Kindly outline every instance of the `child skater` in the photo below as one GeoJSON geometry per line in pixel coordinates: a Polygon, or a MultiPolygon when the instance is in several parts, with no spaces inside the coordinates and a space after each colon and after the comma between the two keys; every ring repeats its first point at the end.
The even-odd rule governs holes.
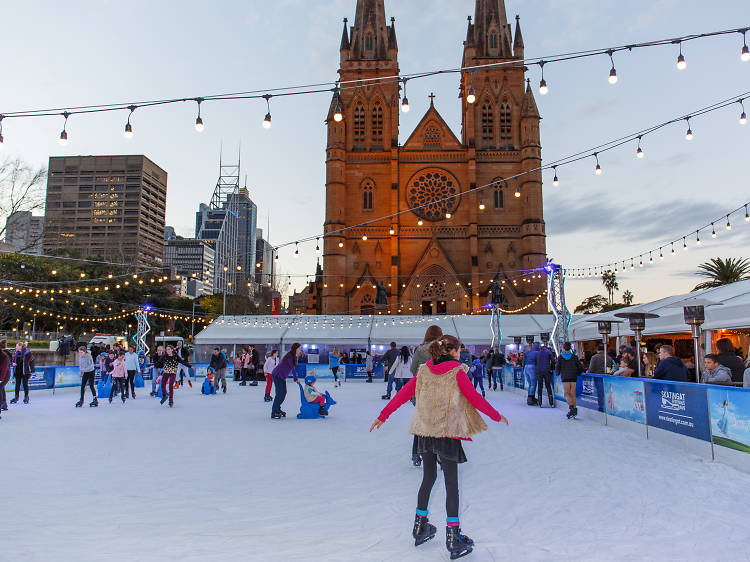
{"type": "Polygon", "coordinates": [[[112,381],[109,399],[109,403],[112,403],[114,394],[119,391],[121,395],[122,401],[124,405],[126,399],[125,394],[127,386],[127,370],[125,362],[125,352],[121,350],[113,361],[111,375],[112,381]]]}
{"type": "MultiPolygon", "coordinates": [[[[175,387],[176,377],[181,365],[187,366],[188,368],[192,366],[188,362],[177,355],[173,346],[167,345],[165,349],[165,353],[161,378],[161,386],[162,398],[159,404],[163,405],[169,399],[169,407],[173,407],[174,385],[175,387]]],[[[218,385],[218,378],[216,382],[218,385]]]]}
{"type": "Polygon", "coordinates": [[[84,402],[85,390],[87,384],[89,385],[93,396],[93,401],[88,405],[91,407],[98,407],[98,401],[94,384],[95,374],[95,368],[92,356],[89,354],[85,345],[81,345],[78,349],[79,355],[79,368],[82,379],[80,393],[80,400],[75,404],[76,408],[81,408],[84,402]]]}
{"type": "Polygon", "coordinates": [[[324,394],[320,393],[314,385],[317,379],[314,374],[305,377],[304,395],[308,403],[319,403],[319,414],[324,416],[328,415],[328,406],[335,404],[327,391],[324,394]]]}
{"type": "Polygon", "coordinates": [[[459,516],[458,463],[467,461],[461,441],[471,441],[471,436],[486,430],[487,426],[476,410],[480,411],[496,422],[509,422],[476,392],[466,373],[466,366],[459,362],[461,345],[458,339],[449,335],[443,335],[429,346],[428,350],[432,359],[418,369],[416,376],[389,402],[371,426],[370,431],[383,425],[389,416],[412,397],[416,395],[416,406],[409,430],[417,439],[417,451],[423,458],[423,480],[417,496],[417,506],[413,534],[416,547],[433,538],[437,529],[428,522],[428,504],[431,491],[437,476],[437,461],[441,462],[446,488],[446,547],[450,553],[451,560],[467,555],[473,550],[473,540],[460,533],[459,516]]]}

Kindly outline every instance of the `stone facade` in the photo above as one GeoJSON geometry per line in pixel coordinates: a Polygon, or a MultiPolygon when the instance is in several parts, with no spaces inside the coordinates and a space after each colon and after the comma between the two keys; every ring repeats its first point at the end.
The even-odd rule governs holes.
{"type": "MultiPolygon", "coordinates": [[[[545,227],[543,219],[541,173],[536,171],[515,179],[507,179],[521,172],[536,169],[541,163],[539,113],[521,62],[524,48],[518,19],[514,35],[507,21],[503,0],[478,0],[473,22],[470,18],[463,53],[463,67],[503,62],[501,67],[464,72],[461,76],[462,131],[459,138],[444,121],[432,100],[420,123],[402,146],[399,142],[399,121],[404,85],[388,79],[352,88],[345,82],[399,75],[395,22],[386,23],[384,0],[357,0],[355,24],[350,28],[345,20],[340,49],[341,92],[332,98],[327,121],[328,128],[324,270],[322,281],[322,312],[326,314],[362,313],[411,314],[467,313],[489,301],[486,288],[493,279],[506,280],[503,297],[508,308],[519,308],[529,303],[547,287],[543,274],[523,283],[519,271],[542,267],[546,261],[545,227]],[[375,306],[376,284],[382,281],[387,288],[387,306],[375,306]],[[477,98],[473,104],[466,99],[470,90],[477,98]],[[333,118],[338,110],[344,115],[340,122],[333,118]]],[[[527,312],[546,312],[545,298],[527,312]]]]}

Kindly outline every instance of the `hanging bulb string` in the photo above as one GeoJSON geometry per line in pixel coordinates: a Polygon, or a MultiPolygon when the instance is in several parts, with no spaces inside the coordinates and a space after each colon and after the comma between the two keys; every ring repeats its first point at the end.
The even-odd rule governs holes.
{"type": "MultiPolygon", "coordinates": [[[[594,147],[589,148],[540,166],[515,174],[504,179],[506,186],[511,180],[520,178],[527,175],[568,165],[594,157],[598,165],[600,153],[607,152],[628,144],[673,124],[683,122],[689,115],[691,119],[717,111],[735,104],[741,99],[745,99],[750,96],[750,90],[722,100],[692,112],[668,120],[639,131],[622,136],[594,147]]],[[[274,250],[301,243],[308,242],[320,237],[338,237],[343,233],[359,229],[385,222],[404,215],[409,215],[424,208],[437,204],[450,202],[454,196],[446,196],[428,203],[404,209],[391,214],[361,222],[357,224],[333,230],[322,234],[318,233],[313,235],[273,246],[274,250]]],[[[461,191],[461,196],[482,191],[495,186],[495,181],[461,191]]]]}
{"type": "Polygon", "coordinates": [[[218,94],[149,100],[134,102],[86,105],[1,112],[5,118],[40,117],[60,114],[63,110],[71,114],[95,113],[126,110],[133,106],[142,108],[187,102],[194,102],[200,99],[204,101],[238,100],[243,99],[262,98],[266,95],[281,96],[291,96],[330,92],[338,86],[341,91],[371,85],[432,77],[437,75],[461,73],[510,66],[514,67],[536,65],[540,66],[572,60],[613,54],[623,51],[631,52],[636,49],[655,47],[738,33],[745,35],[750,28],[749,26],[723,30],[610,47],[562,53],[555,55],[509,60],[499,62],[379,77],[339,81],[319,82],[315,83],[218,94]]]}

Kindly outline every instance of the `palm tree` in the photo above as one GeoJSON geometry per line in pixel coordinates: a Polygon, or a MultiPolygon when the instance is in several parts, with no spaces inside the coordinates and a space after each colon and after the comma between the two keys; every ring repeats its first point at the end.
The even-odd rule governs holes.
{"type": "Polygon", "coordinates": [[[708,278],[708,280],[696,286],[693,291],[717,287],[733,283],[738,281],[750,279],[750,260],[747,258],[712,258],[710,262],[705,262],[699,265],[696,274],[700,276],[708,278]]]}
{"type": "Polygon", "coordinates": [[[614,304],[614,291],[619,289],[619,285],[616,279],[616,274],[612,270],[608,270],[603,273],[601,278],[603,284],[607,290],[608,296],[609,304],[614,304]]]}
{"type": "Polygon", "coordinates": [[[628,306],[632,305],[634,299],[634,295],[633,294],[630,290],[626,290],[623,294],[622,296],[623,300],[623,303],[628,306]]]}

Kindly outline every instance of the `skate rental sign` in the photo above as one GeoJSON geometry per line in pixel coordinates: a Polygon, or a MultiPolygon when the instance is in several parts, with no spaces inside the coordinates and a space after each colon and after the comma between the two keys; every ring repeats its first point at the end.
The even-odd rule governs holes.
{"type": "Polygon", "coordinates": [[[648,425],[705,441],[711,441],[708,412],[707,390],[704,386],[692,385],[662,381],[644,381],[646,393],[646,411],[648,425]]]}

